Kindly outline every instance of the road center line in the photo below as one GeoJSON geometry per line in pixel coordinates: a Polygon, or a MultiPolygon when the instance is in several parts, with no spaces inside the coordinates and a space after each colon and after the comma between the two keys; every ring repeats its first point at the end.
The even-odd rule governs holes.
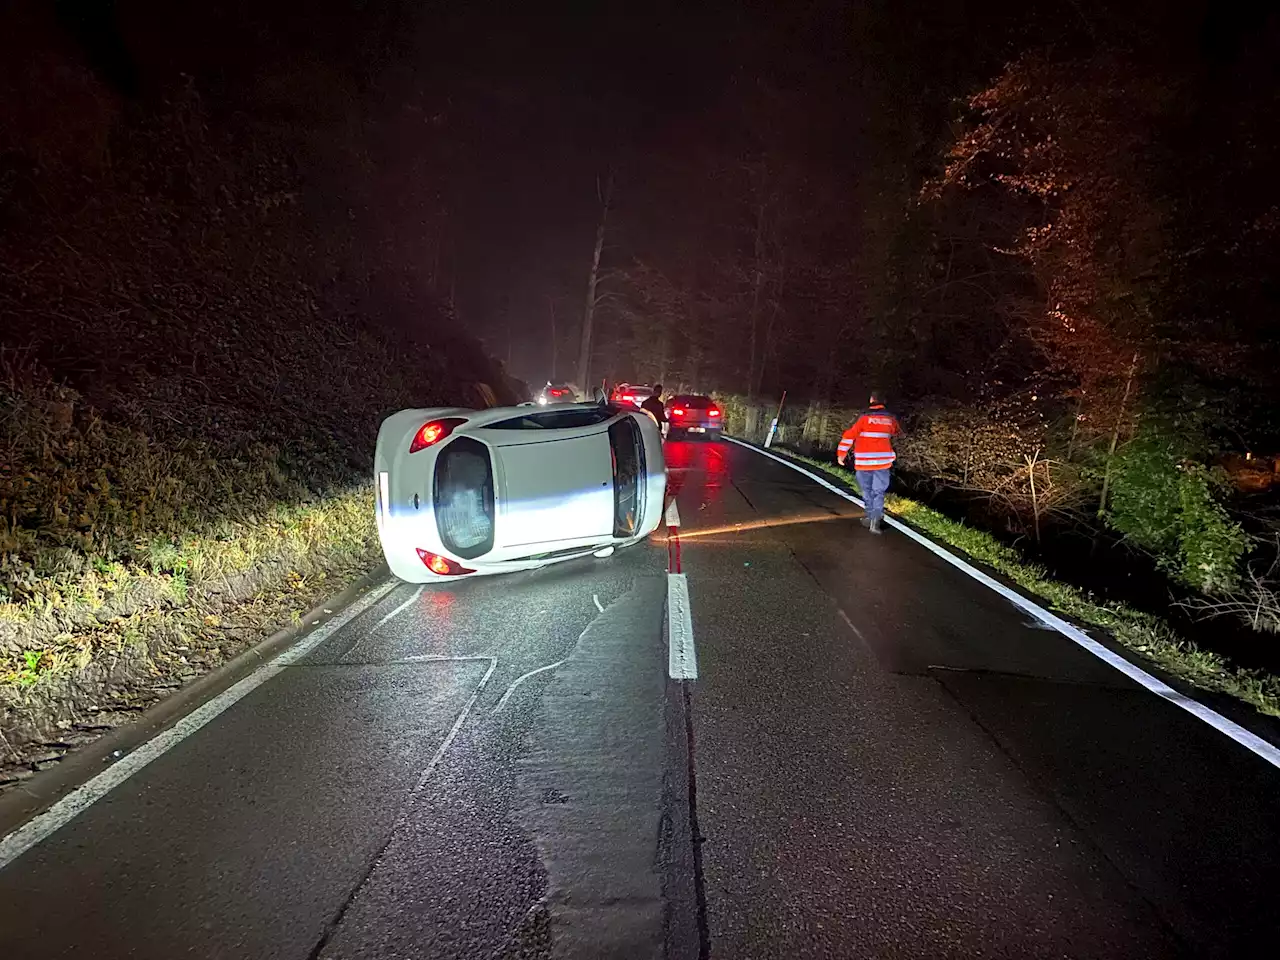
{"type": "MultiPolygon", "coordinates": [[[[1047,626],[1052,628],[1147,690],[1192,715],[1280,770],[1280,748],[1197,701],[1181,693],[1092,638],[1078,628],[989,576],[901,522],[885,514],[885,522],[980,583],[1002,596],[1047,626]]],[[[863,506],[862,500],[843,490],[811,471],[783,458],[731,437],[723,438],[784,465],[804,475],[847,501],[863,506]]]]}
{"type": "Polygon", "coordinates": [[[44,812],[0,840],[0,869],[4,868],[30,849],[47,838],[137,772],[200,729],[257,688],[309,653],[357,616],[387,595],[400,582],[393,580],[372,589],[330,620],[232,686],[194,710],[146,743],[64,797],[44,812]]]}
{"type": "Polygon", "coordinates": [[[691,609],[686,575],[682,573],[668,573],[668,604],[669,676],[674,679],[695,680],[698,676],[697,656],[691,618],[691,609]]]}
{"type": "Polygon", "coordinates": [[[678,528],[680,525],[680,518],[676,500],[673,498],[669,503],[666,509],[665,516],[666,526],[678,528]]]}

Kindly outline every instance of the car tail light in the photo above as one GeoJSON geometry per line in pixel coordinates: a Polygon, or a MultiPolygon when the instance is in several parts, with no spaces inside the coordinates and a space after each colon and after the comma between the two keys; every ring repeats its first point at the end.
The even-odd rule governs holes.
{"type": "Polygon", "coordinates": [[[624,395],[621,397],[621,401],[634,403],[636,399],[634,395],[624,395]]]}
{"type": "Polygon", "coordinates": [[[411,443],[409,451],[411,454],[431,446],[448,437],[457,426],[466,421],[460,418],[446,418],[448,419],[430,421],[423,425],[415,434],[411,443]]]}
{"type": "Polygon", "coordinates": [[[681,417],[685,415],[686,411],[682,408],[677,407],[673,408],[671,412],[673,416],[681,417]]]}
{"type": "Polygon", "coordinates": [[[417,553],[424,564],[434,573],[441,576],[455,576],[475,573],[472,569],[465,568],[450,559],[416,547],[417,553]]]}
{"type": "Polygon", "coordinates": [[[709,411],[709,417],[719,417],[722,415],[720,410],[712,407],[709,411]]]}

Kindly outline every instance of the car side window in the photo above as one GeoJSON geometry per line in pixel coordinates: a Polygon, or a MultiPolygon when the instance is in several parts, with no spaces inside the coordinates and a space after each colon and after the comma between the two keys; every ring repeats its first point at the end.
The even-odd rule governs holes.
{"type": "Polygon", "coordinates": [[[487,425],[486,429],[519,430],[565,429],[589,426],[605,422],[616,414],[603,406],[594,408],[551,411],[528,415],[487,425]]]}
{"type": "Polygon", "coordinates": [[[619,537],[631,537],[640,526],[645,488],[645,463],[642,437],[637,424],[630,416],[610,425],[609,434],[613,466],[615,517],[614,536],[619,537]]]}

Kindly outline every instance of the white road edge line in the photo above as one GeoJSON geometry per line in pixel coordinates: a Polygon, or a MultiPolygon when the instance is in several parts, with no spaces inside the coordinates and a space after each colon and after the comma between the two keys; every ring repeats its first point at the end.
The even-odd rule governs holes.
{"type": "Polygon", "coordinates": [[[668,573],[669,676],[673,679],[694,680],[698,678],[698,665],[691,616],[691,609],[686,575],[682,573],[668,573]]]}
{"type": "Polygon", "coordinates": [[[0,871],[54,833],[126,780],[214,719],[237,702],[313,650],[362,612],[387,595],[400,581],[392,580],[372,589],[336,616],[220,694],[200,706],[152,739],[64,797],[47,810],[0,840],[0,871]]]}
{"type": "Polygon", "coordinates": [[[565,658],[527,672],[515,680],[507,689],[490,715],[495,715],[502,710],[517,688],[528,679],[543,672],[555,669],[565,663],[568,658],[565,658]]]}
{"type": "Polygon", "coordinates": [[[419,585],[410,597],[381,618],[367,631],[361,635],[343,655],[344,658],[348,657],[364,643],[366,639],[416,601],[425,589],[425,585],[419,585]]]}
{"type": "Polygon", "coordinates": [[[599,613],[603,613],[605,608],[601,603],[599,599],[598,594],[593,594],[593,600],[596,607],[599,613]]]}
{"type": "Polygon", "coordinates": [[[676,500],[673,498],[669,503],[665,512],[665,522],[668,527],[680,527],[680,518],[676,500]]]}
{"type": "MultiPolygon", "coordinates": [[[[1073,625],[997,581],[901,522],[887,515],[883,518],[890,525],[963,572],[1052,628],[1147,690],[1194,716],[1280,770],[1280,748],[1197,701],[1177,691],[1162,681],[1098,642],[1073,625]]],[[[808,470],[783,458],[731,437],[724,439],[776,461],[808,477],[844,499],[863,507],[863,501],[808,470]]]]}

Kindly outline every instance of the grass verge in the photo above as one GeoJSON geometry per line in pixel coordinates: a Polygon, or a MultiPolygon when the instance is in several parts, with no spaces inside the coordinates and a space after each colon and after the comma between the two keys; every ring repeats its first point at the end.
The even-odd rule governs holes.
{"type": "MultiPolygon", "coordinates": [[[[956,521],[917,501],[892,494],[886,500],[886,509],[898,518],[1004,576],[1051,609],[1084,624],[1105,630],[1118,642],[1165,673],[1203,690],[1231,695],[1267,715],[1280,717],[1280,678],[1265,672],[1242,668],[1183,639],[1163,619],[1120,603],[1098,601],[1081,589],[1051,578],[1043,567],[1027,561],[1015,548],[1005,545],[986,532],[956,521]]],[[[856,490],[856,478],[852,470],[786,450],[785,456],[810,466],[856,490]]]]}
{"type": "Polygon", "coordinates": [[[379,557],[370,490],[361,488],[303,505],[283,506],[254,521],[224,524],[216,534],[153,542],[133,560],[91,563],[79,577],[48,585],[22,603],[0,603],[0,635],[7,639],[0,660],[0,788],[12,786],[187,683],[225,662],[279,628],[299,623],[302,613],[371,569],[379,557]]]}
{"type": "Polygon", "coordinates": [[[379,554],[371,486],[319,441],[306,438],[288,448],[231,435],[161,439],[145,419],[104,418],[77,393],[33,371],[6,372],[0,363],[0,789],[12,785],[251,646],[375,566],[379,554]]]}

